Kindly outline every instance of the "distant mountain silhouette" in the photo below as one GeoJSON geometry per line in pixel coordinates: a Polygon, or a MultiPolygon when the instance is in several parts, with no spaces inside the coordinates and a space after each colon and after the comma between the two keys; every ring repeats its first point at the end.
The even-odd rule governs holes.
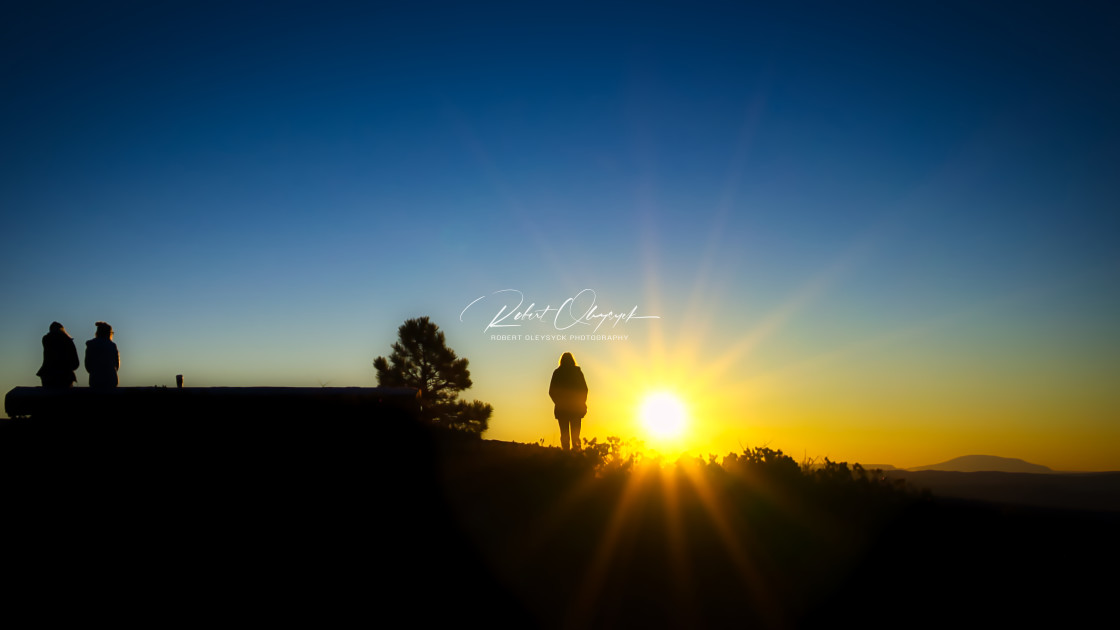
{"type": "Polygon", "coordinates": [[[1008,472],[1046,474],[1053,470],[1043,465],[1033,464],[1020,459],[985,455],[969,455],[956,458],[937,464],[911,468],[907,469],[913,471],[933,470],[963,472],[1008,472]]]}

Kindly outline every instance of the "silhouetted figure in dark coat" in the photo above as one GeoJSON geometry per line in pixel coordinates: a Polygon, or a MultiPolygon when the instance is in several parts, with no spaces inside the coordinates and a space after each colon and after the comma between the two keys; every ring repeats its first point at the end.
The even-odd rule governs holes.
{"type": "Polygon", "coordinates": [[[86,342],[85,363],[86,370],[89,374],[89,386],[97,388],[111,388],[118,386],[119,353],[115,344],[112,340],[113,331],[110,325],[104,322],[97,322],[95,338],[86,342]]]}
{"type": "Polygon", "coordinates": [[[560,359],[559,367],[554,370],[548,394],[555,404],[554,415],[560,426],[562,449],[569,450],[569,440],[575,449],[580,450],[580,434],[582,419],[587,413],[586,401],[588,389],[582,370],[577,366],[572,354],[565,352],[560,359]]]}
{"type": "Polygon", "coordinates": [[[46,388],[70,388],[76,380],[75,370],[79,367],[80,363],[74,342],[61,323],[53,321],[49,328],[49,332],[42,337],[43,353],[43,363],[37,374],[41,379],[42,386],[46,388]]]}

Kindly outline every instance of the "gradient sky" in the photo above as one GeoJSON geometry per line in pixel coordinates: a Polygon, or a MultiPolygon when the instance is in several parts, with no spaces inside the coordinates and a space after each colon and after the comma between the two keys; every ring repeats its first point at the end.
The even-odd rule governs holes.
{"type": "Polygon", "coordinates": [[[644,392],[667,388],[685,397],[693,419],[683,443],[656,446],[720,454],[762,444],[804,457],[915,467],[978,452],[1019,458],[1065,470],[1120,470],[1120,16],[1108,3],[607,3],[147,3],[10,7],[0,25],[0,389],[37,384],[42,337],[52,319],[63,322],[81,347],[100,319],[115,326],[124,386],[171,385],[183,373],[188,385],[367,386],[375,384],[372,358],[387,354],[405,318],[429,315],[470,365],[475,386],[465,395],[494,405],[489,438],[558,444],[546,384],[561,352],[573,351],[591,387],[585,435],[647,439],[633,415],[644,392]],[[599,310],[659,316],[599,329],[627,340],[494,341],[490,334],[560,334],[552,320],[484,332],[505,297],[515,288],[540,309],[592,288],[599,310]]]}

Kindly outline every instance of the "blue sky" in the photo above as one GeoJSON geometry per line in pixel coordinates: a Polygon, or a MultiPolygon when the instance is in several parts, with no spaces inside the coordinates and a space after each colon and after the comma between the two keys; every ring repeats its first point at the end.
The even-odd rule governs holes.
{"type": "MultiPolygon", "coordinates": [[[[1118,221],[1120,194],[1120,53],[1117,12],[1103,3],[984,4],[784,3],[780,7],[733,3],[424,3],[407,5],[329,3],[40,5],[13,10],[0,29],[0,177],[1,387],[34,383],[47,324],[59,319],[81,344],[102,318],[116,327],[123,385],[171,384],[179,372],[193,385],[366,385],[404,318],[430,314],[472,365],[478,397],[495,404],[494,436],[534,441],[551,433],[548,405],[509,391],[537,387],[564,348],[492,344],[458,314],[474,298],[510,287],[552,303],[593,287],[605,308],[657,311],[660,322],[630,323],[622,354],[713,357],[754,331],[769,330],[762,344],[739,357],[718,386],[734,390],[754,371],[778,370],[894,333],[892,360],[867,374],[902,372],[924,382],[1002,382],[999,437],[1013,441],[1024,382],[1053,393],[1045,404],[1078,412],[1034,421],[1050,427],[1074,425],[1094,442],[1120,419],[1120,401],[1106,391],[1120,369],[1118,221]]],[[[586,344],[574,346],[591,376],[619,351],[586,344]]],[[[956,390],[924,391],[902,397],[923,410],[956,390]]],[[[902,453],[917,436],[881,451],[832,453],[857,459],[902,453]]],[[[1120,467],[1120,452],[1096,450],[1092,467],[1120,467]]],[[[757,440],[804,439],[776,424],[757,440]]],[[[974,435],[944,449],[987,446],[974,435]]],[[[1064,462],[1091,456],[1074,444],[1064,462]]],[[[806,385],[795,398],[816,399],[821,392],[806,385]]],[[[828,371],[805,383],[840,383],[828,371]]],[[[785,419],[799,414],[788,407],[766,412],[785,419]]]]}

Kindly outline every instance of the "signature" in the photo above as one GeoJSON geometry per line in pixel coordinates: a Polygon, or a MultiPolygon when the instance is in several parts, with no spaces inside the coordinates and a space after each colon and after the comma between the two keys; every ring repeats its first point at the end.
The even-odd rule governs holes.
{"type": "Polygon", "coordinates": [[[598,331],[603,324],[609,321],[612,327],[617,327],[619,323],[640,319],[661,319],[654,315],[639,315],[637,304],[628,312],[600,312],[595,291],[591,289],[584,289],[572,297],[567,298],[558,308],[548,305],[540,308],[533,302],[524,307],[525,297],[521,291],[514,289],[503,289],[476,299],[466,306],[460,314],[460,322],[471,307],[488,298],[500,304],[500,308],[482,332],[495,328],[520,327],[525,323],[550,321],[556,330],[568,330],[577,326],[592,326],[594,331],[598,331]]]}

